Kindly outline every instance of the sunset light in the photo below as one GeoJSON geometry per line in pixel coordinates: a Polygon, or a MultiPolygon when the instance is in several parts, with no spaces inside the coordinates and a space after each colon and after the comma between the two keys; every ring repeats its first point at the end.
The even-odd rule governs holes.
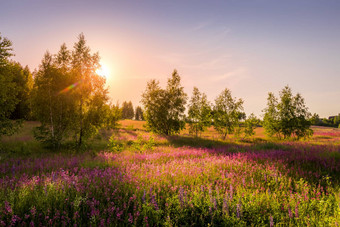
{"type": "Polygon", "coordinates": [[[107,78],[111,77],[111,72],[109,68],[110,67],[107,67],[104,63],[100,63],[101,67],[96,70],[96,73],[101,76],[107,78]]]}
{"type": "Polygon", "coordinates": [[[1,1],[0,14],[0,226],[239,226],[339,226],[340,222],[340,29],[340,0],[288,0],[282,1],[264,0],[124,1],[57,0],[9,0],[1,1]]]}

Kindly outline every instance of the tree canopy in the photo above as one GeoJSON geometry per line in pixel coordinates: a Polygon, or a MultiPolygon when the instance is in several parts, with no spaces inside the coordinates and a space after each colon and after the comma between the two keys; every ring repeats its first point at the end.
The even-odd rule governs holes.
{"type": "Polygon", "coordinates": [[[53,145],[53,147],[58,147],[64,139],[73,134],[77,142],[78,146],[82,145],[84,140],[97,133],[98,129],[106,125],[114,126],[113,119],[107,120],[106,117],[119,114],[114,107],[108,106],[108,102],[107,89],[104,88],[105,83],[105,79],[97,74],[96,70],[99,66],[99,57],[98,53],[92,54],[86,43],[84,35],[80,34],[77,42],[75,43],[72,51],[68,50],[65,44],[62,45],[57,55],[52,55],[47,52],[44,57],[35,78],[33,101],[35,114],[37,118],[42,124],[36,131],[36,137],[41,140],[53,145]]]}
{"type": "Polygon", "coordinates": [[[133,119],[134,117],[134,112],[133,105],[131,101],[128,102],[124,101],[122,105],[122,119],[133,119]]]}
{"type": "Polygon", "coordinates": [[[20,101],[18,94],[18,86],[15,80],[15,76],[14,65],[10,61],[10,57],[13,56],[12,49],[12,42],[6,38],[3,38],[0,33],[0,83],[1,87],[0,92],[0,137],[3,135],[10,135],[17,131],[20,126],[20,121],[14,121],[10,120],[11,114],[14,112],[17,105],[20,101]]]}
{"type": "Polygon", "coordinates": [[[234,133],[236,127],[239,126],[239,121],[244,117],[243,108],[243,99],[237,99],[232,97],[231,92],[227,87],[221,93],[215,100],[213,119],[214,127],[222,136],[224,140],[228,134],[234,133]]]}
{"type": "Polygon", "coordinates": [[[144,118],[143,113],[144,115],[142,108],[139,106],[137,106],[135,110],[135,120],[144,120],[144,118]]]}
{"type": "Polygon", "coordinates": [[[303,97],[298,93],[294,96],[290,87],[286,86],[279,92],[280,99],[277,99],[274,94],[270,92],[267,99],[267,107],[264,111],[263,125],[267,134],[270,136],[275,136],[279,138],[284,137],[282,138],[286,139],[293,136],[298,139],[310,136],[314,133],[310,128],[311,124],[311,115],[308,111],[308,109],[305,104],[303,97]]]}
{"type": "Polygon", "coordinates": [[[189,103],[188,115],[189,131],[189,132],[194,134],[197,138],[199,132],[203,132],[207,127],[211,125],[211,108],[206,96],[203,92],[202,94],[197,87],[194,87],[192,96],[189,103]]]}
{"type": "Polygon", "coordinates": [[[185,107],[187,100],[187,96],[183,88],[180,83],[181,78],[175,69],[171,76],[168,80],[166,89],[162,89],[159,85],[159,82],[155,80],[148,81],[145,92],[142,94],[142,98],[141,102],[143,103],[145,111],[146,125],[148,129],[156,133],[170,135],[178,133],[183,129],[185,125],[184,116],[185,107]]]}

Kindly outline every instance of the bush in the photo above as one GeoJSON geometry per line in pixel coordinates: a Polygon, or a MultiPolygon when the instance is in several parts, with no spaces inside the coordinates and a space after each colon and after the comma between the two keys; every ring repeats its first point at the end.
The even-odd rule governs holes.
{"type": "Polygon", "coordinates": [[[119,152],[123,150],[124,148],[124,144],[120,141],[115,139],[114,135],[112,135],[109,140],[108,147],[110,151],[115,152],[119,152]]]}
{"type": "Polygon", "coordinates": [[[155,142],[154,137],[150,136],[148,140],[145,140],[140,134],[137,138],[137,140],[133,142],[132,147],[136,150],[142,152],[149,150],[153,150],[155,145],[155,142]]]}

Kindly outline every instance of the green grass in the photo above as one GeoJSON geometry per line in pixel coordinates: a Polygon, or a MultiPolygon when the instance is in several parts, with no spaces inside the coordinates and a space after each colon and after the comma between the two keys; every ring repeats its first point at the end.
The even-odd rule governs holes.
{"type": "Polygon", "coordinates": [[[227,140],[220,140],[212,129],[198,138],[192,137],[185,132],[176,136],[164,136],[154,135],[145,131],[142,123],[129,120],[121,122],[121,128],[114,130],[103,130],[90,141],[83,151],[75,150],[71,143],[66,144],[61,151],[49,151],[32,138],[31,129],[38,124],[28,121],[19,133],[11,137],[3,138],[0,165],[0,225],[27,225],[31,222],[37,225],[45,226],[64,225],[99,226],[108,221],[114,226],[270,226],[271,221],[274,226],[336,226],[340,219],[340,172],[337,164],[340,160],[339,138],[334,133],[328,135],[324,129],[317,129],[319,134],[307,141],[281,141],[269,140],[261,134],[247,140],[238,139],[231,137],[227,140]],[[330,141],[318,136],[323,134],[332,138],[330,141]],[[19,222],[16,217],[22,218],[19,222]]]}

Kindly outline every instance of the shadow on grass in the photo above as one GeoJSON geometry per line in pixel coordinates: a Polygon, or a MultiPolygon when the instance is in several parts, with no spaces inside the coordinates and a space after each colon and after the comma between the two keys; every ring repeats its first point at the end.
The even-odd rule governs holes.
{"type": "Polygon", "coordinates": [[[290,147],[286,145],[265,140],[260,138],[250,139],[242,139],[238,141],[234,141],[230,139],[222,140],[208,139],[210,138],[194,137],[177,135],[175,136],[170,136],[166,137],[170,144],[176,147],[188,146],[191,147],[207,148],[211,149],[214,148],[230,148],[232,147],[241,149],[242,151],[244,150],[240,148],[247,148],[247,151],[251,147],[254,151],[269,150],[290,150],[290,147]]]}
{"type": "Polygon", "coordinates": [[[173,136],[170,136],[166,137],[170,144],[174,146],[175,147],[179,147],[188,146],[193,147],[208,148],[212,148],[221,147],[226,145],[231,142],[226,141],[216,140],[198,137],[192,137],[177,135],[173,136]]]}
{"type": "Polygon", "coordinates": [[[286,165],[288,167],[290,177],[298,181],[302,178],[307,182],[316,186],[319,184],[325,188],[330,185],[338,188],[340,184],[340,146],[328,145],[318,145],[310,143],[303,143],[288,141],[267,141],[262,139],[258,140],[239,141],[239,142],[228,140],[224,141],[220,140],[215,140],[204,138],[198,138],[178,135],[180,136],[171,136],[167,137],[170,144],[175,147],[180,147],[185,146],[197,148],[207,148],[207,151],[213,155],[233,155],[238,153],[242,153],[249,159],[261,164],[268,162],[272,163],[276,166],[286,165]]]}

